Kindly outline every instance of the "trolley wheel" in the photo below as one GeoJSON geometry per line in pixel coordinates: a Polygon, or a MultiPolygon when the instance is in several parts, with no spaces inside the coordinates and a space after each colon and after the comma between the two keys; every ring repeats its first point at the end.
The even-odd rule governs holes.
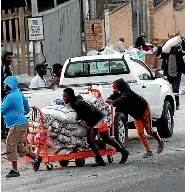
{"type": "Polygon", "coordinates": [[[79,159],[75,159],[75,163],[77,167],[83,167],[85,164],[85,159],[83,158],[79,159]]]}
{"type": "Polygon", "coordinates": [[[107,155],[107,158],[109,163],[113,163],[113,156],[111,155],[107,155]]]}
{"type": "Polygon", "coordinates": [[[69,163],[69,160],[61,160],[63,161],[59,161],[60,166],[63,167],[67,167],[69,163]]]}
{"type": "Polygon", "coordinates": [[[50,163],[45,163],[47,171],[48,170],[49,171],[53,169],[53,165],[50,163]]]}

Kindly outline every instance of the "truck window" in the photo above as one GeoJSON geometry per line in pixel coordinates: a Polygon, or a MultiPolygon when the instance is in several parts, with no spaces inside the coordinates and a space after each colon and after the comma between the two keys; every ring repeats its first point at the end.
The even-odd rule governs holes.
{"type": "Polygon", "coordinates": [[[149,80],[153,79],[151,72],[146,68],[148,67],[146,67],[141,63],[138,61],[132,60],[134,63],[134,65],[137,71],[139,79],[142,80],[149,80]]]}
{"type": "Polygon", "coordinates": [[[125,74],[129,74],[129,72],[130,72],[127,64],[126,61],[122,60],[101,60],[96,61],[94,60],[92,61],[87,61],[70,63],[68,64],[67,69],[65,75],[65,77],[74,77],[93,76],[108,75],[125,74]]]}

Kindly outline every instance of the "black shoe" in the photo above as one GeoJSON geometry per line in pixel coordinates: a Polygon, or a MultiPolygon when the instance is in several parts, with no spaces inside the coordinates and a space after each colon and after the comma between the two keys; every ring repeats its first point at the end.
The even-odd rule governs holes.
{"type": "Polygon", "coordinates": [[[5,176],[8,178],[15,177],[19,177],[20,176],[19,171],[17,171],[13,169],[9,172],[10,173],[5,176]]]}
{"type": "Polygon", "coordinates": [[[106,166],[106,164],[103,160],[102,162],[96,162],[96,164],[92,165],[92,167],[105,166],[106,166]]]}
{"type": "Polygon", "coordinates": [[[95,157],[96,165],[95,163],[92,167],[102,166],[106,166],[106,164],[103,159],[102,157],[95,157]]]}
{"type": "Polygon", "coordinates": [[[33,167],[35,172],[38,171],[39,168],[42,161],[42,157],[40,156],[39,155],[35,161],[34,159],[33,167]]]}
{"type": "Polygon", "coordinates": [[[122,153],[122,158],[120,162],[118,163],[120,164],[124,164],[127,160],[129,155],[129,151],[128,150],[124,150],[122,153]]]}

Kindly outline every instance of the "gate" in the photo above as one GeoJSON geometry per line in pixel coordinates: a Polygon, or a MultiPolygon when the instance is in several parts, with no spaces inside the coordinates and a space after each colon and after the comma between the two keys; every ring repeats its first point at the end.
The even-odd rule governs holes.
{"type": "Polygon", "coordinates": [[[27,74],[31,75],[31,64],[29,46],[28,33],[28,29],[27,18],[31,16],[31,11],[27,9],[27,7],[23,8],[23,7],[19,8],[16,8],[13,10],[8,9],[8,13],[5,13],[5,10],[2,10],[1,20],[2,32],[2,41],[4,49],[13,52],[13,59],[12,70],[15,75],[19,75],[23,73],[27,73],[27,74]]]}

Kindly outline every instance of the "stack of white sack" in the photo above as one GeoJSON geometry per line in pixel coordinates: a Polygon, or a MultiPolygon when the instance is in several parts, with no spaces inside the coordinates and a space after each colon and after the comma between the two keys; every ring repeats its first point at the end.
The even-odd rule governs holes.
{"type": "MultiPolygon", "coordinates": [[[[71,151],[77,146],[80,151],[83,151],[89,149],[89,145],[87,143],[87,139],[86,137],[87,133],[87,129],[83,126],[83,122],[78,123],[77,119],[77,115],[75,111],[69,106],[71,105],[52,105],[41,109],[44,119],[45,127],[49,127],[48,132],[48,136],[51,136],[54,140],[54,144],[55,146],[59,146],[66,151],[71,151]]],[[[90,94],[81,94],[81,95],[86,102],[97,107],[100,110],[107,116],[109,126],[111,126],[111,112],[109,107],[102,98],[96,98],[93,94],[89,93],[90,94]]],[[[62,150],[62,155],[64,150],[62,150]]]]}

